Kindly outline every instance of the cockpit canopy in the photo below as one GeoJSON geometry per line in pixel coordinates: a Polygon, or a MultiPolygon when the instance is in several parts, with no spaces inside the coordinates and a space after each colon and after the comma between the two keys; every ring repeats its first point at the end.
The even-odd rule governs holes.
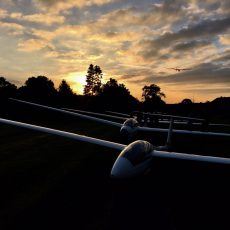
{"type": "Polygon", "coordinates": [[[119,157],[123,157],[127,159],[134,165],[140,164],[141,163],[151,157],[151,154],[150,154],[153,150],[154,149],[153,145],[146,141],[141,140],[137,140],[126,147],[121,153],[119,157]]]}
{"type": "Polygon", "coordinates": [[[134,128],[139,126],[139,123],[137,122],[138,121],[132,118],[130,118],[126,120],[123,125],[126,126],[128,126],[134,128]]]}

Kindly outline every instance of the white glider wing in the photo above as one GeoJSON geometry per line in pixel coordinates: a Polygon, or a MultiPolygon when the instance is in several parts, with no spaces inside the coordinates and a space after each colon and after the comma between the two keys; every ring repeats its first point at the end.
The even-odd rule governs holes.
{"type": "Polygon", "coordinates": [[[86,142],[99,145],[102,146],[107,147],[121,151],[122,150],[127,146],[125,145],[116,143],[99,139],[73,133],[67,132],[49,128],[44,127],[20,122],[4,119],[0,118],[0,123],[2,123],[19,127],[28,129],[42,132],[46,133],[60,136],[75,140],[80,141],[86,142]]]}
{"type": "Polygon", "coordinates": [[[39,104],[25,101],[12,98],[8,98],[11,100],[19,102],[30,105],[42,108],[48,109],[54,111],[63,113],[77,117],[94,121],[106,124],[112,125],[117,127],[121,127],[122,125],[121,123],[117,123],[117,122],[110,121],[103,119],[90,116],[77,113],[68,111],[61,109],[54,108],[52,107],[39,104]]]}
{"type": "MultiPolygon", "coordinates": [[[[230,137],[230,133],[224,133],[210,132],[194,131],[185,130],[181,130],[173,129],[172,133],[187,134],[201,135],[216,136],[230,137]]],[[[168,133],[168,129],[158,128],[141,127],[137,127],[137,129],[141,131],[158,132],[163,132],[168,133]]]]}
{"type": "MultiPolygon", "coordinates": [[[[28,129],[42,132],[60,136],[67,138],[90,143],[110,148],[115,149],[120,151],[124,150],[127,146],[122,144],[117,143],[103,140],[99,139],[76,134],[49,128],[38,126],[20,122],[4,119],[0,118],[0,123],[2,123],[19,127],[28,129]]],[[[215,157],[209,156],[205,156],[190,154],[184,153],[170,152],[154,150],[152,153],[152,156],[155,157],[170,158],[187,160],[198,161],[217,163],[224,164],[230,164],[230,159],[228,158],[215,157]]]]}
{"type": "Polygon", "coordinates": [[[130,118],[130,115],[128,114],[121,113],[110,111],[104,111],[107,113],[118,115],[125,116],[123,117],[130,118]]]}
{"type": "Polygon", "coordinates": [[[142,113],[140,114],[146,115],[152,117],[165,118],[172,119],[170,118],[185,120],[197,121],[204,122],[205,120],[203,119],[190,117],[180,116],[173,115],[159,114],[146,113],[142,113]]]}
{"type": "Polygon", "coordinates": [[[75,112],[79,113],[83,113],[91,115],[99,116],[108,118],[117,119],[124,121],[128,119],[120,116],[109,115],[107,114],[93,112],[81,110],[72,109],[66,108],[62,108],[62,109],[75,112]]]}
{"type": "Polygon", "coordinates": [[[174,152],[160,151],[155,150],[155,151],[152,152],[152,156],[164,158],[178,159],[183,160],[195,161],[206,162],[212,163],[225,164],[230,164],[230,158],[215,157],[211,156],[207,156],[191,154],[183,153],[174,152]]]}

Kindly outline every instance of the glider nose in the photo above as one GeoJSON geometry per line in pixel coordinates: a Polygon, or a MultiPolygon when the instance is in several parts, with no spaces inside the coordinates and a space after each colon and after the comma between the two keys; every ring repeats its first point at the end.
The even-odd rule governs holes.
{"type": "Polygon", "coordinates": [[[114,164],[112,169],[111,172],[111,177],[114,178],[125,178],[131,176],[132,172],[133,166],[129,160],[123,157],[119,157],[114,164]]]}

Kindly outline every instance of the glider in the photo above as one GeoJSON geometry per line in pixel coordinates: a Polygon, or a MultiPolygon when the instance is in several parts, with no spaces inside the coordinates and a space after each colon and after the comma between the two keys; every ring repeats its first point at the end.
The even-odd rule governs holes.
{"type": "MultiPolygon", "coordinates": [[[[56,135],[67,138],[85,142],[102,146],[120,151],[120,153],[115,162],[112,168],[111,173],[111,177],[120,179],[132,177],[143,174],[145,172],[151,167],[151,164],[155,157],[166,158],[171,158],[183,160],[206,162],[220,164],[230,164],[230,159],[226,158],[218,157],[206,156],[174,152],[162,151],[165,147],[167,150],[167,145],[163,146],[155,147],[147,141],[142,140],[138,140],[127,145],[117,143],[99,139],[68,132],[58,130],[40,126],[4,119],[0,118],[0,123],[2,123],[28,129],[56,135]]],[[[169,140],[172,130],[172,126],[170,126],[168,134],[168,138],[169,140]]]]}
{"type": "Polygon", "coordinates": [[[181,71],[190,70],[192,69],[184,68],[166,68],[168,69],[172,69],[179,72],[181,71]]]}
{"type": "MultiPolygon", "coordinates": [[[[120,123],[99,118],[74,112],[68,111],[61,109],[54,108],[52,107],[34,103],[16,99],[11,98],[9,99],[15,101],[34,106],[51,110],[58,112],[64,113],[73,116],[98,122],[118,127],[120,128],[120,133],[126,137],[130,138],[138,132],[140,131],[157,132],[161,132],[168,133],[168,129],[160,128],[155,128],[143,127],[139,126],[139,123],[133,118],[129,118],[124,121],[124,123],[120,123]]],[[[230,133],[225,133],[209,132],[193,131],[183,130],[179,130],[173,129],[172,133],[187,134],[201,135],[220,136],[229,136],[230,138],[230,133]]]]}

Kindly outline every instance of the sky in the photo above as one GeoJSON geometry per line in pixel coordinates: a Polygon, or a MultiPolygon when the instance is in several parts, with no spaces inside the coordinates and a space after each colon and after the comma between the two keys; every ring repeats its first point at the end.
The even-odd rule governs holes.
{"type": "Polygon", "coordinates": [[[170,103],[179,103],[185,98],[189,98],[195,102],[202,102],[209,101],[221,96],[230,96],[230,0],[224,0],[183,0],[66,0],[1,0],[0,5],[0,76],[4,76],[7,80],[19,86],[23,85],[28,77],[43,75],[54,81],[56,88],[63,78],[69,83],[76,93],[81,94],[85,83],[85,75],[90,64],[99,65],[103,72],[103,83],[111,77],[117,79],[119,83],[124,83],[134,97],[141,99],[142,89],[145,85],[157,84],[166,95],[165,102],[170,103]],[[188,69],[179,72],[171,68],[183,68],[188,69]]]}

